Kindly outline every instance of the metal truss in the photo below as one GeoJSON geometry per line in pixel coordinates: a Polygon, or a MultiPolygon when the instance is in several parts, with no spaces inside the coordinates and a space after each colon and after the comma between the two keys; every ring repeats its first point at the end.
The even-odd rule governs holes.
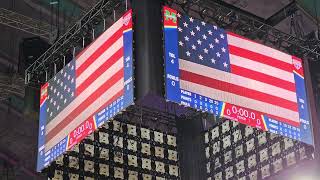
{"type": "Polygon", "coordinates": [[[251,39],[260,40],[265,44],[289,53],[297,56],[306,60],[318,60],[320,57],[320,42],[316,40],[308,41],[283,32],[269,25],[264,21],[258,18],[254,17],[249,14],[239,10],[235,8],[231,8],[226,5],[223,1],[217,0],[166,0],[165,4],[184,12],[205,20],[211,23],[217,24],[218,26],[249,38],[251,39]]]}
{"type": "Polygon", "coordinates": [[[100,23],[105,21],[107,17],[113,17],[114,10],[125,6],[123,1],[115,0],[101,0],[90,10],[77,22],[62,36],[41,56],[31,65],[26,69],[25,74],[25,83],[28,84],[31,82],[37,84],[41,82],[46,81],[50,75],[50,71],[54,68],[51,66],[55,63],[60,63],[65,61],[65,54],[70,51],[71,47],[79,47],[79,44],[82,44],[82,40],[87,34],[87,37],[91,33],[93,28],[97,26],[100,23]]]}
{"type": "Polygon", "coordinates": [[[19,97],[24,97],[25,92],[24,90],[25,86],[24,84],[24,80],[20,75],[16,74],[0,74],[0,101],[7,100],[10,96],[11,95],[15,95],[19,97]]]}
{"type": "Polygon", "coordinates": [[[35,20],[34,19],[12,11],[2,8],[0,8],[0,24],[1,24],[20,30],[34,35],[39,36],[45,39],[49,40],[52,36],[51,26],[49,24],[45,23],[35,20]]]}

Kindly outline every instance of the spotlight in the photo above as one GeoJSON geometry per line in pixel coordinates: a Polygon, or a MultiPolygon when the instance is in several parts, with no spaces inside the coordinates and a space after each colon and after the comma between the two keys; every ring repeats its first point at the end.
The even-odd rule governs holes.
{"type": "Polygon", "coordinates": [[[156,171],[163,174],[165,173],[165,167],[164,163],[157,161],[155,161],[156,171]]]}
{"type": "Polygon", "coordinates": [[[150,130],[145,128],[142,128],[140,129],[141,133],[141,138],[145,139],[150,140],[150,130]]]}
{"type": "Polygon", "coordinates": [[[109,149],[102,148],[100,151],[100,155],[99,156],[100,158],[105,160],[109,160],[109,149]]]}
{"type": "Polygon", "coordinates": [[[133,155],[128,155],[128,165],[131,166],[138,167],[137,158],[137,156],[133,155]]]}
{"type": "Polygon", "coordinates": [[[63,178],[63,171],[59,170],[55,170],[54,177],[53,176],[52,180],[62,180],[63,178]]]}
{"type": "Polygon", "coordinates": [[[106,176],[109,176],[109,166],[106,164],[100,164],[99,162],[99,174],[106,176]]]}
{"type": "Polygon", "coordinates": [[[124,179],[124,169],[119,167],[114,167],[114,178],[124,179]]]}
{"type": "Polygon", "coordinates": [[[84,170],[88,172],[94,173],[94,162],[93,161],[85,160],[84,161],[84,170]]]}
{"type": "Polygon", "coordinates": [[[127,125],[127,134],[134,136],[137,136],[136,126],[128,124],[127,125]]]}
{"type": "Polygon", "coordinates": [[[157,157],[164,158],[164,148],[156,146],[155,147],[155,156],[157,157]]]}
{"type": "Polygon", "coordinates": [[[129,169],[128,174],[129,175],[128,179],[133,180],[138,180],[138,172],[134,171],[130,171],[129,169]]]}
{"type": "Polygon", "coordinates": [[[104,132],[101,132],[100,130],[99,135],[99,141],[100,143],[109,144],[109,134],[108,134],[104,132]]]}
{"type": "Polygon", "coordinates": [[[69,179],[72,180],[78,180],[79,179],[79,175],[77,174],[70,173],[69,175],[69,179]]]}
{"type": "Polygon", "coordinates": [[[141,143],[141,152],[144,154],[151,155],[150,144],[145,143],[141,143]]]}
{"type": "Polygon", "coordinates": [[[128,141],[127,145],[127,149],[133,151],[135,151],[136,153],[137,149],[137,141],[131,139],[127,139],[127,143],[128,141]]]}
{"type": "Polygon", "coordinates": [[[245,169],[244,160],[241,161],[237,163],[236,164],[236,173],[239,174],[245,171],[245,169]]]}
{"type": "Polygon", "coordinates": [[[145,169],[151,170],[151,160],[150,159],[142,158],[142,168],[145,169]]]}
{"type": "Polygon", "coordinates": [[[163,144],[164,140],[163,139],[163,133],[155,131],[154,132],[154,141],[159,143],[162,144],[163,144]]]}
{"type": "Polygon", "coordinates": [[[176,137],[175,137],[171,135],[167,135],[167,144],[175,147],[177,146],[176,141],[176,137]]]}
{"type": "Polygon", "coordinates": [[[69,167],[72,168],[79,169],[79,159],[77,157],[69,156],[69,167]]]}
{"type": "Polygon", "coordinates": [[[168,149],[168,158],[169,160],[178,161],[178,156],[177,151],[172,150],[168,149]]]}
{"type": "Polygon", "coordinates": [[[169,165],[169,174],[175,176],[179,176],[179,172],[178,174],[179,168],[177,166],[173,165],[169,165]]]}
{"type": "Polygon", "coordinates": [[[230,131],[230,127],[229,122],[231,121],[226,120],[228,121],[225,121],[222,125],[222,134],[226,134],[225,133],[230,131]]]}

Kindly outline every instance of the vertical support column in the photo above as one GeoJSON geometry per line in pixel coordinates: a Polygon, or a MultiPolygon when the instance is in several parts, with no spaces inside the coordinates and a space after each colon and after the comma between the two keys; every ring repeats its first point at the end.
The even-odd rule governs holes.
{"type": "Polygon", "coordinates": [[[202,180],[206,179],[206,166],[205,149],[204,144],[203,125],[201,115],[197,115],[191,119],[177,119],[178,137],[178,146],[180,166],[180,173],[181,179],[186,180],[202,180]]]}
{"type": "Polygon", "coordinates": [[[135,70],[135,96],[138,100],[144,97],[149,94],[163,96],[164,84],[163,76],[164,72],[163,61],[163,46],[162,39],[161,4],[161,0],[132,0],[132,4],[134,16],[134,40],[135,64],[134,62],[135,70]]]}
{"type": "Polygon", "coordinates": [[[307,93],[307,97],[309,104],[311,119],[313,135],[314,142],[314,146],[315,150],[314,152],[316,161],[319,162],[320,162],[320,123],[318,115],[316,108],[317,106],[312,86],[311,74],[310,69],[310,64],[306,58],[304,61],[305,76],[306,88],[307,93]]]}

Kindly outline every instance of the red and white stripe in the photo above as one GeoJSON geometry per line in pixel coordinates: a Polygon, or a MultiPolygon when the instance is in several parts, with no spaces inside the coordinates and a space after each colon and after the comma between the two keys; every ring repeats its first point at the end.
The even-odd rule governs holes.
{"type": "Polygon", "coordinates": [[[80,53],[76,59],[76,98],[52,120],[46,125],[46,150],[50,149],[64,138],[73,130],[86,120],[93,117],[92,116],[96,113],[122,95],[124,91],[124,79],[123,44],[123,21],[120,19],[106,31],[101,35],[90,45],[80,53]]]}
{"type": "Polygon", "coordinates": [[[193,92],[215,99],[236,105],[256,110],[279,120],[296,126],[299,125],[299,117],[292,62],[292,56],[266,46],[257,43],[229,32],[227,36],[228,40],[231,73],[219,70],[195,63],[181,59],[179,60],[180,76],[180,88],[193,92]]]}

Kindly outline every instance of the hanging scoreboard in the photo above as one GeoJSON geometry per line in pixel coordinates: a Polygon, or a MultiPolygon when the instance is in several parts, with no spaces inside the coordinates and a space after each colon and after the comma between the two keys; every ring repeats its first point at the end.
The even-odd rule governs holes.
{"type": "Polygon", "coordinates": [[[104,32],[87,47],[83,50],[69,63],[49,81],[41,87],[40,111],[38,149],[38,154],[37,171],[40,171],[63,153],[71,148],[119,112],[133,103],[132,52],[133,37],[132,30],[132,12],[131,10],[126,13],[108,29],[104,32]]]}
{"type": "Polygon", "coordinates": [[[245,38],[239,35],[224,30],[216,26],[180,13],[165,6],[163,10],[165,57],[166,99],[199,110],[211,113],[217,116],[223,117],[267,131],[299,140],[308,144],[313,144],[310,120],[304,78],[304,72],[301,59],[245,38]]]}

